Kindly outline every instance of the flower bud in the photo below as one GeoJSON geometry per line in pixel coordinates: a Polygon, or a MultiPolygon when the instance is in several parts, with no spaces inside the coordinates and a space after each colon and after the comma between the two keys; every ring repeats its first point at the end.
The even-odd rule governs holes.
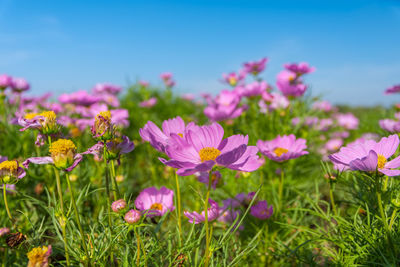
{"type": "Polygon", "coordinates": [[[91,129],[93,136],[96,140],[100,140],[104,141],[112,139],[113,135],[113,126],[111,120],[111,112],[109,111],[103,111],[96,115],[94,124],[91,129]]]}
{"type": "Polygon", "coordinates": [[[74,158],[76,154],[76,147],[74,143],[70,140],[66,139],[59,139],[51,144],[49,151],[54,162],[54,165],[59,169],[65,169],[71,166],[74,162],[74,158]]]}
{"type": "Polygon", "coordinates": [[[141,216],[140,212],[136,210],[132,209],[126,213],[124,218],[127,223],[129,224],[133,224],[139,221],[141,216]]]}
{"type": "Polygon", "coordinates": [[[126,201],[124,199],[121,199],[114,201],[111,206],[111,207],[114,212],[118,212],[125,208],[126,206],[126,201]]]}

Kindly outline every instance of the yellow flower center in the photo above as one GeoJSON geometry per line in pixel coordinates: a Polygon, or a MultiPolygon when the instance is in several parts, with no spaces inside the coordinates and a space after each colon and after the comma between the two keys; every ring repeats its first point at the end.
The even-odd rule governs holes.
{"type": "Polygon", "coordinates": [[[221,153],[221,151],[215,148],[211,147],[204,147],[206,148],[202,148],[199,152],[199,155],[202,162],[211,160],[215,160],[221,153]]]}
{"type": "Polygon", "coordinates": [[[183,134],[181,133],[176,134],[178,135],[182,138],[183,138],[183,134]]]}
{"type": "Polygon", "coordinates": [[[69,152],[75,152],[76,148],[75,144],[70,140],[68,139],[60,139],[52,143],[49,149],[49,152],[53,155],[63,154],[67,154],[69,152]]]}
{"type": "Polygon", "coordinates": [[[96,121],[97,123],[98,121],[100,116],[104,118],[106,121],[110,121],[111,119],[111,112],[109,111],[104,111],[100,112],[98,115],[97,114],[95,119],[96,121]]]}
{"type": "Polygon", "coordinates": [[[279,157],[284,154],[288,152],[290,150],[283,148],[279,147],[274,149],[274,153],[279,157]]]}
{"type": "Polygon", "coordinates": [[[377,165],[378,169],[382,169],[384,168],[387,161],[387,160],[383,155],[379,154],[378,157],[378,161],[377,165]]]}
{"type": "Polygon", "coordinates": [[[46,253],[48,252],[48,247],[44,247],[38,247],[34,248],[29,252],[27,254],[29,261],[28,266],[42,266],[43,262],[44,262],[46,257],[47,257],[46,253]]]}
{"type": "Polygon", "coordinates": [[[39,114],[39,116],[43,116],[44,117],[49,121],[55,121],[56,119],[56,113],[55,115],[54,111],[43,111],[43,112],[39,114]]]}
{"type": "Polygon", "coordinates": [[[161,211],[163,207],[161,203],[155,203],[151,205],[150,209],[153,210],[160,210],[161,211]]]}
{"type": "Polygon", "coordinates": [[[4,161],[0,163],[0,170],[4,170],[8,171],[12,173],[15,173],[17,171],[18,167],[18,165],[16,161],[10,161],[6,160],[8,161],[4,161]]]}
{"type": "Polygon", "coordinates": [[[40,114],[32,112],[30,113],[25,114],[25,119],[26,119],[30,120],[39,115],[40,114]]]}
{"type": "Polygon", "coordinates": [[[235,84],[236,86],[237,81],[238,80],[234,77],[229,77],[228,80],[230,85],[234,86],[235,84]]]}

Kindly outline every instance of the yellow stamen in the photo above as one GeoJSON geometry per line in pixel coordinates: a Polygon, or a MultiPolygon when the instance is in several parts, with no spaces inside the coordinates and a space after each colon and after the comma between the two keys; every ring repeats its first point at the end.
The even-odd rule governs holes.
{"type": "Polygon", "coordinates": [[[215,160],[221,153],[221,151],[215,148],[211,147],[204,147],[206,148],[202,148],[199,152],[199,155],[202,162],[211,160],[215,160]]]}
{"type": "Polygon", "coordinates": [[[109,111],[104,111],[100,112],[98,115],[97,114],[95,119],[97,123],[97,120],[98,122],[100,116],[104,118],[106,121],[110,121],[111,119],[111,112],[109,111]]]}
{"type": "Polygon", "coordinates": [[[71,151],[74,152],[75,152],[76,148],[75,144],[70,140],[66,139],[60,139],[52,143],[49,149],[49,151],[52,155],[59,154],[66,154],[71,151]]]}
{"type": "Polygon", "coordinates": [[[377,165],[378,169],[382,169],[384,168],[387,161],[387,160],[383,155],[379,154],[378,155],[378,161],[377,165]]]}
{"type": "Polygon", "coordinates": [[[279,147],[274,149],[274,154],[275,152],[276,156],[280,157],[282,155],[288,152],[290,150],[283,148],[279,147]]]}
{"type": "Polygon", "coordinates": [[[26,119],[30,120],[39,115],[40,114],[32,112],[30,113],[25,114],[25,119],[26,119]]]}
{"type": "Polygon", "coordinates": [[[29,252],[27,254],[29,260],[28,267],[40,266],[44,266],[42,262],[46,262],[46,258],[49,256],[45,254],[48,252],[48,247],[44,247],[46,246],[42,247],[38,247],[34,248],[29,252]]]}
{"type": "Polygon", "coordinates": [[[236,86],[237,81],[238,80],[234,77],[229,77],[228,80],[230,85],[234,86],[235,84],[236,86]]]}
{"type": "Polygon", "coordinates": [[[41,116],[42,116],[46,118],[48,122],[49,121],[55,121],[56,119],[56,115],[54,111],[43,111],[43,112],[38,115],[41,116]]]}
{"type": "Polygon", "coordinates": [[[160,203],[155,203],[151,205],[150,209],[153,210],[160,210],[160,212],[163,208],[163,205],[160,203]]]}
{"type": "Polygon", "coordinates": [[[182,138],[183,138],[183,134],[182,133],[178,133],[178,135],[182,138]]]}
{"type": "Polygon", "coordinates": [[[8,171],[12,173],[15,173],[17,171],[18,167],[18,165],[16,161],[10,161],[6,160],[8,161],[4,161],[0,163],[0,170],[4,170],[8,171]]]}

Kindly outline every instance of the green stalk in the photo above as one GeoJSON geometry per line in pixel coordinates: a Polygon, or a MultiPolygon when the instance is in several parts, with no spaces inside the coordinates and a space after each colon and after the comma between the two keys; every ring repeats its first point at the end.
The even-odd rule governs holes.
{"type": "Polygon", "coordinates": [[[284,179],[284,171],[281,165],[281,173],[278,187],[279,203],[279,209],[281,209],[283,205],[283,195],[284,179]]]}
{"type": "Polygon", "coordinates": [[[389,231],[393,230],[392,229],[392,228],[395,218],[397,211],[397,207],[393,212],[391,217],[389,227],[389,231]]]}
{"type": "Polygon", "coordinates": [[[205,267],[207,267],[209,263],[209,249],[210,239],[209,232],[208,213],[208,204],[209,196],[211,188],[212,180],[212,170],[210,170],[209,177],[208,187],[207,189],[204,207],[205,215],[205,225],[206,237],[206,241],[205,256],[204,254],[205,260],[205,267]]]}
{"type": "Polygon", "coordinates": [[[330,187],[329,191],[330,195],[330,197],[333,213],[334,211],[335,216],[338,216],[335,203],[334,198],[332,185],[332,181],[329,181],[330,187]]]}
{"type": "Polygon", "coordinates": [[[120,193],[116,179],[116,175],[115,168],[114,160],[111,160],[111,174],[113,179],[111,180],[113,181],[115,190],[114,191],[114,196],[115,200],[119,199],[120,197],[120,193]]]}
{"type": "Polygon", "coordinates": [[[179,178],[175,170],[176,191],[177,189],[177,205],[178,219],[179,235],[181,241],[182,239],[182,235],[181,218],[181,200],[180,191],[179,178]]]}
{"type": "Polygon", "coordinates": [[[7,200],[6,191],[6,185],[4,182],[3,187],[3,196],[5,204],[5,209],[6,207],[7,214],[12,224],[13,224],[13,220],[9,209],[7,200]]]}
{"type": "Polygon", "coordinates": [[[65,249],[65,253],[67,266],[70,266],[70,261],[67,244],[66,231],[66,219],[64,215],[63,196],[62,197],[61,187],[60,178],[58,170],[54,167],[54,173],[55,171],[57,189],[60,203],[61,215],[60,225],[61,225],[64,243],[65,249]]]}
{"type": "Polygon", "coordinates": [[[84,250],[87,256],[88,262],[89,267],[90,265],[90,256],[87,247],[83,230],[80,222],[80,218],[76,203],[74,195],[73,190],[70,183],[69,175],[66,171],[66,178],[67,182],[71,197],[71,199],[73,206],[75,214],[76,220],[81,237],[84,250]]]}
{"type": "MultiPolygon", "coordinates": [[[[110,234],[110,240],[112,240],[112,227],[111,208],[111,204],[110,187],[109,174],[108,170],[108,166],[106,158],[106,154],[107,148],[105,143],[104,142],[103,157],[103,158],[105,166],[105,178],[107,199],[108,215],[109,226],[110,234]]],[[[112,263],[114,258],[113,256],[113,253],[112,248],[110,254],[111,259],[112,263]]]]}

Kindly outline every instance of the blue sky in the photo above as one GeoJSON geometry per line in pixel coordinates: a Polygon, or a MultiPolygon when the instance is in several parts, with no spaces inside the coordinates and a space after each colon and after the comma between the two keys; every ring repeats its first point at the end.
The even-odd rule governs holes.
{"type": "Polygon", "coordinates": [[[365,105],[394,103],[399,97],[383,95],[384,89],[400,81],[400,1],[389,0],[305,1],[239,1],[233,0],[193,1],[189,0],[173,1],[108,1],[0,0],[0,73],[26,77],[31,83],[35,94],[51,91],[57,93],[90,88],[97,82],[112,82],[123,86],[139,78],[160,84],[158,76],[162,71],[170,71],[175,74],[178,85],[176,90],[183,93],[216,92],[225,88],[219,81],[222,73],[239,69],[244,61],[260,59],[266,55],[270,59],[264,77],[274,85],[276,75],[286,62],[308,61],[318,70],[307,78],[314,95],[321,94],[334,103],[365,105]]]}

